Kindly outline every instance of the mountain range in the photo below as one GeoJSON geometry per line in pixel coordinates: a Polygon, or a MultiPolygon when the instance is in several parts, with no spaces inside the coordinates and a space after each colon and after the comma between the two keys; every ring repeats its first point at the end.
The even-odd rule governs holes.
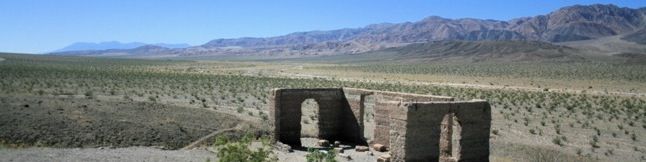
{"type": "Polygon", "coordinates": [[[63,48],[53,51],[55,53],[61,52],[76,51],[83,51],[98,50],[121,49],[132,49],[143,46],[147,45],[151,45],[163,47],[168,48],[186,48],[191,46],[188,44],[169,44],[163,43],[149,44],[138,42],[134,42],[124,43],[116,41],[108,41],[106,42],[93,43],[91,42],[80,42],[74,43],[63,48]]]}
{"type": "MultiPolygon", "coordinates": [[[[373,24],[360,28],[350,28],[326,31],[318,31],[298,32],[274,37],[258,38],[250,37],[231,39],[216,39],[199,46],[180,48],[147,47],[157,50],[143,50],[136,48],[124,50],[112,50],[76,51],[60,52],[54,54],[77,55],[113,55],[174,57],[256,56],[278,57],[282,58],[353,54],[364,53],[398,47],[421,48],[412,44],[420,43],[426,44],[433,48],[422,48],[428,50],[419,52],[433,52],[435,48],[447,48],[456,43],[445,43],[453,41],[464,44],[464,41],[472,42],[509,41],[520,41],[523,46],[552,47],[550,44],[575,45],[579,42],[598,40],[611,40],[623,45],[634,47],[633,53],[646,53],[646,49],[642,46],[646,39],[646,7],[635,9],[608,5],[597,4],[593,5],[579,5],[564,7],[544,15],[518,18],[507,21],[465,18],[461,19],[451,19],[433,16],[414,22],[373,24]],[[620,37],[620,39],[607,39],[611,37],[620,37]]],[[[478,45],[497,46],[519,45],[512,43],[482,43],[478,45]]],[[[610,50],[601,53],[608,55],[623,53],[610,50]]],[[[577,48],[586,46],[573,46],[568,48],[577,48]]],[[[451,54],[446,52],[441,55],[451,54]]],[[[461,50],[453,50],[454,53],[461,50]]],[[[438,55],[428,55],[429,57],[438,55]]]]}

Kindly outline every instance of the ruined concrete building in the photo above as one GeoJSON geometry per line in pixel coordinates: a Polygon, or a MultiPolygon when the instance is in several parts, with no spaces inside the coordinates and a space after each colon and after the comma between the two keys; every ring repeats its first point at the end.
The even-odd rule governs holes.
{"type": "Polygon", "coordinates": [[[272,91],[270,111],[272,118],[274,134],[274,140],[284,143],[293,147],[301,147],[301,104],[307,99],[314,99],[319,104],[318,117],[318,138],[333,141],[340,141],[357,145],[383,144],[388,147],[393,161],[488,161],[489,155],[489,141],[491,122],[490,104],[484,100],[456,101],[451,97],[412,94],[349,88],[318,88],[316,89],[276,89],[272,91]]]}

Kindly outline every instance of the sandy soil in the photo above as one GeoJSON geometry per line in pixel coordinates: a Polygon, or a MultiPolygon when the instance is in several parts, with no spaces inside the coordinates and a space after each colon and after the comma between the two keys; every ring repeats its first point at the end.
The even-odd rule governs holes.
{"type": "Polygon", "coordinates": [[[166,161],[177,161],[198,162],[202,162],[208,159],[214,162],[215,158],[214,154],[203,149],[187,150],[164,150],[148,147],[129,147],[127,148],[117,148],[113,149],[103,148],[35,148],[13,149],[0,149],[0,161],[30,161],[34,162],[47,161],[65,161],[69,162],[84,161],[166,161]]]}

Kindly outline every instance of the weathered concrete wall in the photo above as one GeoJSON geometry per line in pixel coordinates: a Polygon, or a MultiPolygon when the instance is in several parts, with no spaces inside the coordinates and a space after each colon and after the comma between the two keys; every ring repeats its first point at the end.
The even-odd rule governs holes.
{"type": "Polygon", "coordinates": [[[328,89],[276,89],[272,91],[273,102],[271,104],[270,112],[273,117],[272,119],[274,127],[274,138],[286,144],[296,146],[300,146],[301,117],[302,113],[301,109],[301,105],[306,99],[313,98],[319,105],[319,120],[318,125],[319,131],[318,138],[327,139],[331,141],[343,139],[347,136],[343,133],[348,133],[352,134],[352,132],[343,132],[343,128],[347,120],[338,118],[348,111],[347,107],[347,102],[344,97],[343,92],[340,88],[330,88],[328,89]]]}
{"type": "Polygon", "coordinates": [[[394,161],[488,161],[489,149],[489,137],[491,117],[490,106],[486,101],[464,101],[456,102],[450,97],[401,93],[349,88],[329,88],[325,89],[273,89],[270,111],[274,128],[274,139],[293,146],[300,146],[301,116],[301,104],[305,99],[312,98],[319,104],[319,132],[318,137],[332,141],[342,141],[361,145],[378,143],[389,147],[394,161]]]}
{"type": "Polygon", "coordinates": [[[490,108],[489,104],[485,101],[443,102],[435,102],[413,103],[406,103],[401,106],[399,110],[391,112],[391,133],[390,144],[394,161],[488,161],[489,153],[489,137],[491,117],[490,108]],[[458,124],[461,130],[453,130],[460,134],[454,137],[458,138],[456,143],[451,143],[451,124],[458,124]],[[452,123],[447,120],[443,123],[443,119],[454,115],[456,119],[457,123],[452,123]],[[457,148],[457,153],[453,153],[452,145],[457,148]],[[440,139],[444,129],[445,133],[445,139],[440,139]]]}

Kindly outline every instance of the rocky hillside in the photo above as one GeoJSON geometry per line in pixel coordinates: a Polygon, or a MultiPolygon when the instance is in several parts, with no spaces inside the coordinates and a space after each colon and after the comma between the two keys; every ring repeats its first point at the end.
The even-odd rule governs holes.
{"type": "Polygon", "coordinates": [[[211,47],[239,46],[244,47],[261,47],[320,43],[328,41],[353,41],[363,43],[407,43],[424,42],[438,40],[530,40],[556,42],[590,39],[632,32],[646,26],[646,9],[621,8],[614,5],[591,5],[587,6],[578,5],[562,8],[548,14],[531,17],[519,18],[508,21],[469,19],[450,19],[434,16],[429,17],[420,21],[395,24],[382,24],[370,25],[363,28],[326,31],[300,32],[277,37],[261,38],[216,39],[202,46],[211,47]]]}
{"type": "Polygon", "coordinates": [[[467,58],[475,62],[488,60],[511,61],[545,60],[556,59],[563,61],[568,60],[579,60],[582,58],[572,55],[578,51],[570,47],[554,45],[549,43],[530,41],[479,41],[475,42],[457,41],[441,41],[437,42],[410,45],[391,49],[397,52],[400,57],[438,60],[442,60],[456,58],[467,58]]]}
{"type": "Polygon", "coordinates": [[[549,43],[536,41],[435,41],[426,43],[417,43],[399,47],[394,47],[357,54],[351,55],[341,55],[324,58],[327,60],[333,61],[368,62],[392,61],[405,62],[500,62],[536,61],[551,62],[563,62],[586,61],[586,58],[580,55],[580,51],[577,49],[549,43]]]}
{"type": "Polygon", "coordinates": [[[533,17],[515,19],[510,21],[507,29],[521,34],[529,39],[555,42],[559,42],[590,39],[607,36],[628,33],[644,27],[646,24],[646,10],[642,9],[619,8],[613,5],[595,5],[585,6],[577,5],[575,6],[565,7],[546,15],[542,15],[533,17]]]}
{"type": "Polygon", "coordinates": [[[628,34],[621,38],[624,40],[631,41],[629,42],[634,42],[640,44],[645,44],[646,46],[646,28],[641,29],[633,33],[628,34]]]}

